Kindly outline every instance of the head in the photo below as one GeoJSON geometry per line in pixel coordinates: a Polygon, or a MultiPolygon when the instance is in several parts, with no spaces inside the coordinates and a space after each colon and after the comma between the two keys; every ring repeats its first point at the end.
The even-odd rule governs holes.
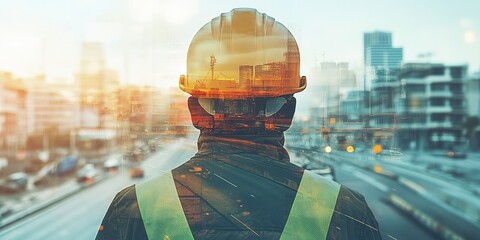
{"type": "Polygon", "coordinates": [[[234,9],[213,19],[199,30],[193,39],[190,45],[187,58],[187,75],[180,76],[180,88],[191,95],[188,102],[194,126],[204,132],[223,134],[265,134],[283,132],[290,127],[294,113],[296,101],[292,94],[302,91],[306,86],[306,78],[299,75],[300,58],[298,47],[295,40],[289,30],[274,19],[253,9],[234,9]]]}

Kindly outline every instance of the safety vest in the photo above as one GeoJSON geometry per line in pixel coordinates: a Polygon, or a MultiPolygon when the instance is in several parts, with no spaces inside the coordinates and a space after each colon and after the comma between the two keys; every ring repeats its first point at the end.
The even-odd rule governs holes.
{"type": "MultiPolygon", "coordinates": [[[[317,175],[309,171],[304,171],[301,181],[288,218],[285,226],[280,238],[281,240],[294,239],[313,239],[317,240],[326,238],[340,188],[340,185],[332,181],[328,181],[317,175]]],[[[159,176],[136,185],[136,195],[139,208],[148,238],[150,240],[164,240],[169,239],[192,240],[194,239],[185,216],[179,199],[171,172],[159,176]]]]}

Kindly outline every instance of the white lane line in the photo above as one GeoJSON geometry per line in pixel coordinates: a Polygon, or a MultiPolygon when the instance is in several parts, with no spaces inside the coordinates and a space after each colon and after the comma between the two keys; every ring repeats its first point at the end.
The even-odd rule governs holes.
{"type": "Polygon", "coordinates": [[[247,225],[234,216],[233,215],[229,215],[236,220],[252,232],[259,237],[259,234],[256,232],[251,228],[247,225]]]}
{"type": "Polygon", "coordinates": [[[388,234],[387,236],[395,240],[398,240],[392,236],[388,234]]]}
{"type": "Polygon", "coordinates": [[[355,174],[354,175],[358,177],[362,180],[370,184],[380,190],[384,192],[388,192],[389,191],[389,187],[379,182],[375,179],[372,177],[357,171],[353,173],[355,174]]]}
{"type": "Polygon", "coordinates": [[[214,175],[228,183],[236,188],[237,188],[237,185],[236,185],[231,182],[220,176],[215,173],[214,174],[214,175]]]}
{"type": "Polygon", "coordinates": [[[418,193],[422,194],[427,191],[423,188],[423,187],[416,183],[410,180],[404,178],[400,178],[399,181],[399,182],[403,184],[409,188],[417,192],[418,193]]]}

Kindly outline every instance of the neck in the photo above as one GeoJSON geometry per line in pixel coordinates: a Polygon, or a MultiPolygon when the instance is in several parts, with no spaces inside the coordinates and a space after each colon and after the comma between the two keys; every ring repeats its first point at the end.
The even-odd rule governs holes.
{"type": "Polygon", "coordinates": [[[290,161],[288,153],[284,147],[284,141],[285,141],[283,132],[277,133],[273,133],[266,135],[237,135],[231,134],[227,135],[206,133],[204,132],[200,134],[198,141],[198,148],[199,152],[209,152],[221,148],[221,151],[225,153],[235,153],[242,152],[273,160],[284,162],[290,161]]]}

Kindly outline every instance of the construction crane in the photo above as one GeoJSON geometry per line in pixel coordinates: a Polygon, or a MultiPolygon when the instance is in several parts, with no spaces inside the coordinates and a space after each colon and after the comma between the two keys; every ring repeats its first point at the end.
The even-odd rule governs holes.
{"type": "Polygon", "coordinates": [[[211,76],[211,80],[214,80],[214,66],[216,63],[216,59],[214,55],[211,55],[210,58],[210,66],[211,76]]]}
{"type": "Polygon", "coordinates": [[[207,77],[209,72],[210,74],[211,72],[211,77],[210,77],[213,82],[214,78],[214,67],[216,63],[216,59],[214,55],[211,55],[210,58],[210,69],[207,73],[203,79],[199,79],[196,81],[195,88],[197,89],[201,89],[206,87],[204,81],[207,77]]]}

